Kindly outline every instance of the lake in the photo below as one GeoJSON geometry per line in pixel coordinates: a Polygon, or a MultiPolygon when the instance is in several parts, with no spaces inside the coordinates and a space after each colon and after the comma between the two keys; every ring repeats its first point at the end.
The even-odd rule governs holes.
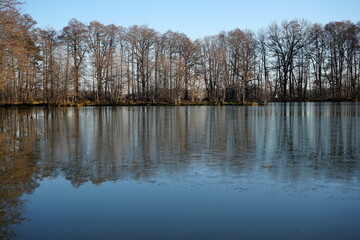
{"type": "Polygon", "coordinates": [[[62,108],[0,108],[0,239],[253,239],[359,239],[360,233],[360,103],[272,103],[264,106],[102,107],[62,108]]]}

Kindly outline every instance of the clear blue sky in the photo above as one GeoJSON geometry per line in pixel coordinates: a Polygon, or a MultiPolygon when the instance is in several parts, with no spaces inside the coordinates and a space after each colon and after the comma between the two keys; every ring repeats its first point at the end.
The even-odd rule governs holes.
{"type": "Polygon", "coordinates": [[[194,39],[217,34],[223,30],[227,31],[235,28],[248,29],[255,31],[262,27],[266,27],[274,21],[279,23],[285,20],[290,20],[296,18],[303,18],[313,23],[320,23],[324,24],[330,21],[350,20],[354,22],[360,21],[360,0],[249,0],[245,1],[241,0],[24,0],[23,12],[31,15],[38,23],[38,27],[52,27],[59,30],[66,26],[70,18],[77,18],[80,22],[88,23],[94,19],[104,24],[113,24],[126,27],[136,24],[140,25],[145,24],[161,33],[170,30],[182,32],[194,39]]]}

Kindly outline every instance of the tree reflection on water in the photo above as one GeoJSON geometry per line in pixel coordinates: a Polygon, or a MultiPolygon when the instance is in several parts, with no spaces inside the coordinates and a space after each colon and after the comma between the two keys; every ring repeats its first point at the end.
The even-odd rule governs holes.
{"type": "Polygon", "coordinates": [[[10,229],[13,224],[21,224],[25,219],[26,202],[22,198],[25,193],[31,194],[44,177],[63,177],[71,182],[74,187],[79,187],[88,181],[98,185],[105,181],[134,180],[144,180],[160,176],[184,176],[195,167],[208,170],[208,174],[217,176],[226,175],[235,178],[265,174],[275,181],[303,182],[321,178],[343,183],[359,182],[360,178],[359,166],[360,156],[360,105],[349,103],[334,104],[330,103],[296,103],[294,104],[271,104],[265,107],[204,107],[106,107],[84,108],[42,108],[22,109],[18,108],[0,109],[0,211],[1,239],[10,239],[16,234],[10,229]]]}
{"type": "Polygon", "coordinates": [[[32,110],[24,110],[16,109],[12,110],[10,115],[2,109],[0,112],[0,193],[0,239],[10,239],[16,236],[11,226],[15,224],[20,224],[27,219],[23,216],[25,211],[25,201],[20,198],[25,193],[31,194],[39,185],[37,180],[39,173],[37,166],[37,151],[37,129],[31,116],[32,110]]]}

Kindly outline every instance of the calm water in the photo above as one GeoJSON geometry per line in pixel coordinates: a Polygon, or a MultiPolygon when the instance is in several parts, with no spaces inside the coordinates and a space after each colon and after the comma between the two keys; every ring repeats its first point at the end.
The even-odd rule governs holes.
{"type": "Polygon", "coordinates": [[[0,239],[220,239],[360,239],[360,103],[293,103],[251,107],[226,106],[218,107],[119,107],[0,109],[0,239]]]}

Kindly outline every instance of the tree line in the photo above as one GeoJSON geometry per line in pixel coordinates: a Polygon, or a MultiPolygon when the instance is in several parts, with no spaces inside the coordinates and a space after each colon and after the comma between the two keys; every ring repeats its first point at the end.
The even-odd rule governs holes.
{"type": "Polygon", "coordinates": [[[360,100],[360,22],[355,24],[350,21],[330,22],[325,25],[311,23],[301,19],[273,23],[257,32],[237,29],[201,39],[191,40],[186,34],[170,31],[160,33],[145,25],[125,27],[113,25],[105,25],[95,20],[87,24],[72,18],[60,32],[50,28],[43,29],[36,27],[36,23],[29,15],[20,13],[20,3],[16,0],[0,0],[0,103],[30,103],[36,101],[48,103],[58,103],[87,100],[96,102],[119,103],[128,101],[139,102],[164,102],[173,103],[206,101],[214,103],[259,101],[352,100],[360,100]]]}

